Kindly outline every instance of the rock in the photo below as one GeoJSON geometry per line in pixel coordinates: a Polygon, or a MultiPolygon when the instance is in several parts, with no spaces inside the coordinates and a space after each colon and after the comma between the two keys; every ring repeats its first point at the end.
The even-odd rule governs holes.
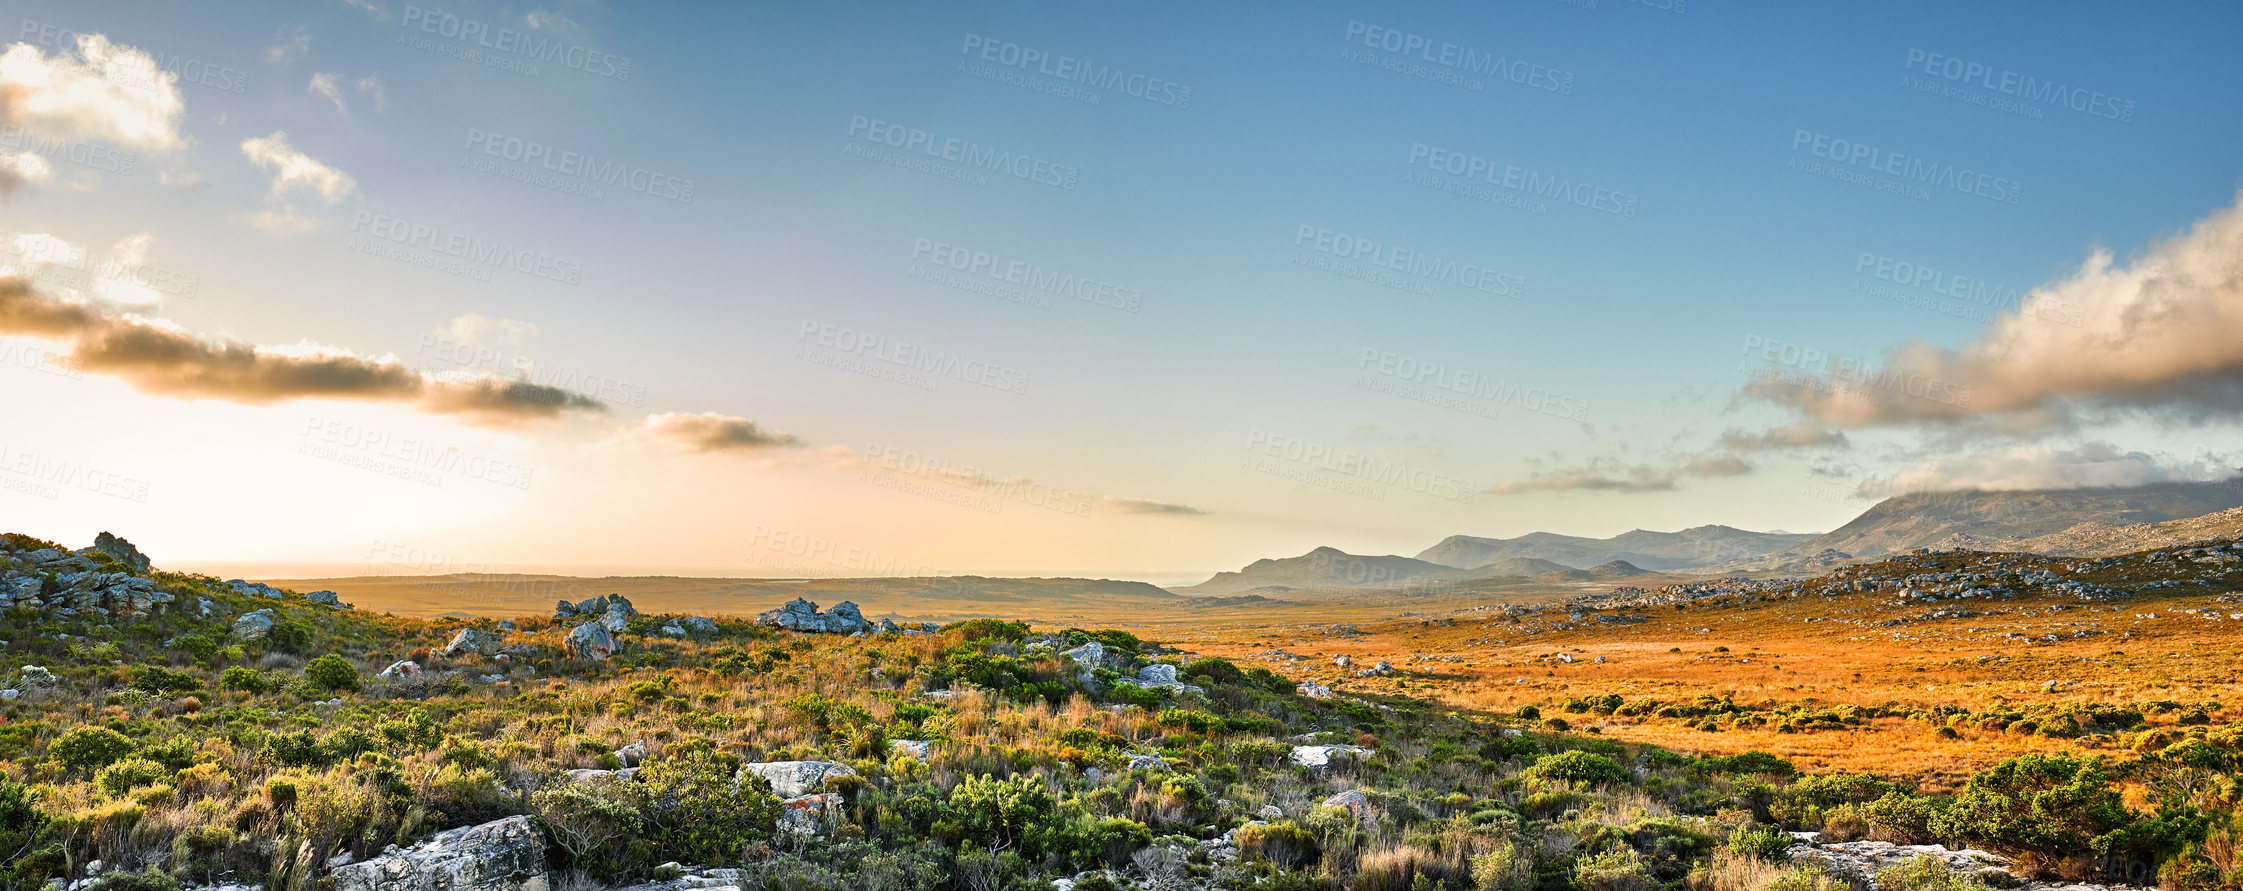
{"type": "Polygon", "coordinates": [[[586,782],[611,777],[622,780],[633,780],[640,768],[634,767],[627,767],[617,770],[591,769],[575,769],[566,771],[566,775],[571,782],[586,782]]]}
{"type": "Polygon", "coordinates": [[[48,669],[42,666],[34,665],[27,665],[22,668],[20,686],[25,687],[53,687],[59,684],[59,678],[48,669]]]}
{"type": "Polygon", "coordinates": [[[456,656],[464,652],[472,652],[485,656],[492,656],[496,654],[502,641],[502,636],[497,633],[475,629],[463,629],[456,634],[442,652],[447,656],[456,656]]]}
{"type": "Polygon", "coordinates": [[[1266,805],[1259,809],[1257,815],[1262,819],[1266,821],[1272,821],[1280,819],[1284,817],[1284,813],[1282,809],[1274,805],[1266,805]]]}
{"type": "Polygon", "coordinates": [[[244,640],[259,640],[265,638],[276,625],[271,608],[257,610],[239,618],[230,626],[233,635],[244,640]]]}
{"type": "Polygon", "coordinates": [[[1157,663],[1144,666],[1139,670],[1138,677],[1117,679],[1117,683],[1126,684],[1151,689],[1159,689],[1174,694],[1189,692],[1205,693],[1204,689],[1194,685],[1184,684],[1177,679],[1177,669],[1175,665],[1157,663]]]}
{"type": "Polygon", "coordinates": [[[135,572],[144,573],[150,570],[149,559],[127,540],[115,536],[105,531],[98,534],[92,547],[80,552],[95,551],[107,554],[121,564],[128,567],[135,572]]]}
{"type": "Polygon", "coordinates": [[[614,653],[615,644],[606,627],[598,622],[587,622],[572,629],[565,640],[571,657],[581,660],[604,660],[614,653]]]}
{"type": "Polygon", "coordinates": [[[8,689],[0,689],[0,701],[12,701],[20,698],[21,694],[17,689],[10,688],[8,689]]]}
{"type": "Polygon", "coordinates": [[[1355,663],[1351,656],[1344,654],[1333,657],[1334,666],[1344,669],[1351,668],[1355,663]]]}
{"type": "Polygon", "coordinates": [[[34,574],[11,570],[0,578],[0,608],[14,607],[18,606],[36,608],[41,606],[40,594],[44,585],[44,578],[34,574]]]}
{"type": "MultiPolygon", "coordinates": [[[[2023,886],[2032,889],[2043,889],[2049,886],[2030,884],[1996,865],[2008,862],[2006,858],[1976,849],[1952,850],[1939,845],[1896,845],[1888,842],[1864,841],[1819,844],[1812,833],[1794,833],[1795,843],[1790,852],[1795,863],[1819,860],[1858,885],[1870,885],[1879,871],[1927,856],[1937,859],[1953,872],[1976,876],[1995,888],[2023,886]]],[[[2074,886],[2078,888],[2089,888],[2097,886],[2074,886]]]]}
{"type": "Polygon", "coordinates": [[[1062,651],[1060,655],[1065,656],[1087,671],[1105,666],[1106,650],[1101,642],[1091,641],[1074,648],[1062,651]]]}
{"type": "Polygon", "coordinates": [[[1359,677],[1376,676],[1392,676],[1396,671],[1389,661],[1382,661],[1376,663],[1372,668],[1360,670],[1354,673],[1359,677]]]}
{"type": "Polygon", "coordinates": [[[264,599],[281,599],[285,597],[285,593],[279,589],[260,583],[254,583],[239,579],[233,579],[223,583],[238,595],[256,597],[264,599]]]}
{"type": "Polygon", "coordinates": [[[304,595],[304,600],[311,603],[336,608],[348,608],[340,600],[335,592],[327,590],[309,592],[304,595]]]}
{"type": "Polygon", "coordinates": [[[1333,692],[1329,687],[1313,682],[1306,682],[1297,686],[1296,691],[1302,695],[1314,699],[1329,699],[1333,697],[1333,692]]]}
{"type": "Polygon", "coordinates": [[[716,622],[711,618],[699,616],[690,616],[677,623],[692,635],[716,635],[720,629],[716,622]]]}
{"type": "Polygon", "coordinates": [[[378,678],[386,678],[409,679],[421,677],[422,667],[416,662],[408,660],[399,660],[386,667],[376,674],[378,678]]]}
{"type": "Polygon", "coordinates": [[[754,774],[769,782],[774,793],[783,798],[794,798],[818,791],[829,777],[858,775],[854,770],[840,763],[816,761],[751,762],[742,768],[743,773],[754,774]]]}
{"type": "Polygon", "coordinates": [[[675,637],[684,637],[688,636],[688,632],[681,626],[674,624],[666,624],[658,630],[666,636],[675,637]]]}
{"type": "Polygon", "coordinates": [[[1289,756],[1292,763],[1313,768],[1328,767],[1335,755],[1344,759],[1370,755],[1371,750],[1360,746],[1348,745],[1301,745],[1294,747],[1289,756]]]}
{"type": "Polygon", "coordinates": [[[638,767],[649,755],[648,749],[642,739],[636,741],[617,750],[612,753],[625,768],[638,767]]]}
{"type": "Polygon", "coordinates": [[[1319,806],[1329,808],[1344,808],[1360,819],[1368,812],[1369,802],[1367,797],[1361,790],[1350,790],[1332,796],[1324,800],[1319,806]]]}
{"type": "Polygon", "coordinates": [[[496,623],[497,630],[501,633],[512,633],[518,630],[515,621],[508,619],[496,623]]]}
{"type": "Polygon", "coordinates": [[[639,614],[628,600],[619,594],[610,595],[607,606],[598,621],[611,633],[619,633],[626,630],[630,618],[639,614]]]}
{"type": "Polygon", "coordinates": [[[892,739],[889,743],[889,747],[892,754],[904,754],[922,761],[927,760],[931,747],[931,743],[927,741],[898,739],[892,739]]]}
{"type": "Polygon", "coordinates": [[[496,658],[505,658],[521,660],[534,659],[539,653],[539,647],[529,644],[521,644],[502,648],[497,651],[496,658]]]}
{"type": "Polygon", "coordinates": [[[1153,753],[1133,753],[1128,756],[1129,760],[1126,769],[1131,770],[1145,769],[1164,770],[1168,769],[1168,765],[1160,755],[1153,753]]]}
{"type": "Polygon", "coordinates": [[[777,826],[780,832],[801,837],[822,837],[827,826],[839,818],[843,807],[843,796],[833,793],[821,793],[784,798],[777,826]]]}
{"type": "Polygon", "coordinates": [[[845,601],[836,605],[831,612],[821,614],[816,603],[799,598],[790,601],[778,609],[760,614],[757,618],[758,623],[806,633],[829,633],[850,634],[868,632],[873,627],[862,618],[860,610],[855,604],[845,601]]]}
{"type": "Polygon", "coordinates": [[[518,815],[474,826],[440,832],[413,848],[384,853],[364,862],[342,866],[332,872],[334,891],[548,891],[543,839],[530,816],[518,815]]]}

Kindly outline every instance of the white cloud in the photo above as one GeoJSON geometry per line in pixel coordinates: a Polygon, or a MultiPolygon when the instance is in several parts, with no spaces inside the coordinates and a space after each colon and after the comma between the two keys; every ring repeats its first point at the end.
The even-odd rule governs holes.
{"type": "Polygon", "coordinates": [[[316,195],[330,205],[335,205],[357,190],[354,179],[342,171],[316,160],[297,150],[290,144],[284,131],[276,131],[269,136],[247,139],[241,145],[242,152],[257,166],[270,170],[273,176],[271,192],[274,197],[284,197],[292,192],[305,191],[316,195]]]}
{"type": "Polygon", "coordinates": [[[41,156],[31,152],[9,153],[0,151],[0,196],[6,196],[22,186],[47,182],[53,178],[53,167],[41,156]]]}
{"type": "Polygon", "coordinates": [[[136,48],[113,45],[104,35],[81,35],[75,55],[61,50],[49,57],[31,44],[17,43],[0,56],[0,120],[42,136],[109,141],[122,146],[156,152],[170,152],[185,145],[179,127],[185,111],[174,73],[160,70],[150,55],[136,48]]]}
{"type": "Polygon", "coordinates": [[[333,104],[339,114],[347,118],[349,113],[342,91],[338,83],[338,75],[330,72],[315,72],[311,77],[307,87],[308,92],[326,99],[333,104]]]}
{"type": "Polygon", "coordinates": [[[304,58],[311,51],[313,36],[305,26],[295,26],[281,28],[266,49],[264,54],[266,62],[276,64],[289,64],[304,58]]]}
{"type": "Polygon", "coordinates": [[[373,99],[377,111],[386,110],[387,106],[386,84],[380,73],[376,72],[360,79],[356,85],[359,91],[368,95],[373,99]]]}
{"type": "Polygon", "coordinates": [[[2123,451],[2113,444],[2097,441],[2068,448],[2044,444],[1928,460],[1902,470],[1886,480],[1866,482],[1862,487],[1864,495],[1881,496],[1923,491],[1976,490],[2021,490],[2141,486],[2157,482],[2217,480],[2234,473],[2234,456],[2206,454],[2185,460],[2161,453],[2123,451]]]}

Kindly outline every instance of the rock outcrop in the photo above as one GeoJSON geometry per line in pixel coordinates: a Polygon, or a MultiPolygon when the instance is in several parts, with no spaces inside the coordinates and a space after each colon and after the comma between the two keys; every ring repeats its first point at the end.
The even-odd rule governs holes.
{"type": "Polygon", "coordinates": [[[1205,693],[1204,688],[1181,682],[1178,678],[1176,665],[1156,663],[1141,667],[1136,678],[1119,678],[1116,683],[1150,689],[1157,689],[1172,694],[1179,694],[1188,692],[1205,693]]]}
{"type": "Polygon", "coordinates": [[[441,832],[411,848],[387,851],[366,861],[339,867],[332,872],[335,891],[549,891],[543,840],[531,817],[523,815],[441,832]]]}
{"type": "Polygon", "coordinates": [[[273,611],[269,608],[257,610],[242,616],[232,623],[231,630],[234,636],[243,640],[259,640],[265,638],[276,625],[273,611]]]}
{"type": "Polygon", "coordinates": [[[1360,746],[1348,745],[1297,745],[1292,750],[1289,757],[1292,763],[1312,768],[1323,768],[1329,766],[1335,758],[1346,759],[1358,758],[1370,754],[1371,750],[1360,746]]]}
{"type": "Polygon", "coordinates": [[[774,794],[784,798],[795,798],[820,791],[828,777],[857,776],[856,772],[846,765],[835,762],[809,761],[752,762],[741,769],[743,773],[761,777],[769,783],[774,794]]]}
{"type": "Polygon", "coordinates": [[[147,557],[127,540],[105,531],[98,534],[92,547],[80,551],[79,553],[98,552],[106,554],[136,573],[147,573],[151,565],[147,557]]]}
{"type": "Polygon", "coordinates": [[[569,632],[566,641],[568,651],[572,658],[593,661],[604,660],[614,653],[615,643],[608,630],[601,622],[593,621],[577,626],[569,632]]]}
{"type": "Polygon", "coordinates": [[[498,633],[474,629],[463,629],[457,633],[442,651],[448,657],[470,652],[485,656],[496,655],[504,638],[498,633]]]}
{"type": "Polygon", "coordinates": [[[818,604],[797,597],[778,609],[759,614],[757,622],[799,632],[852,634],[870,632],[874,627],[863,618],[857,604],[847,601],[836,604],[830,612],[820,613],[818,604]]]}
{"type": "Polygon", "coordinates": [[[577,603],[559,601],[554,615],[556,619],[587,618],[595,620],[612,634],[625,631],[629,619],[640,614],[627,598],[619,593],[599,596],[577,603]]]}

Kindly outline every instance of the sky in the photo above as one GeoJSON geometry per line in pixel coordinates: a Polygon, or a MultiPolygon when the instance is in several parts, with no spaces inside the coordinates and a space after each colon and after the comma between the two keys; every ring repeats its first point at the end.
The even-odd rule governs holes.
{"type": "Polygon", "coordinates": [[[1707,525],[1823,532],[1900,491],[2134,484],[2232,473],[2243,394],[2243,57],[2230,51],[2243,11],[2231,4],[1838,6],[1683,0],[1381,4],[742,4],[54,3],[31,0],[0,19],[0,429],[0,527],[79,545],[109,529],[169,564],[262,575],[518,571],[792,577],[973,574],[1113,577],[1175,583],[1314,547],[1411,555],[1448,535],[1614,534],[1707,525]]]}

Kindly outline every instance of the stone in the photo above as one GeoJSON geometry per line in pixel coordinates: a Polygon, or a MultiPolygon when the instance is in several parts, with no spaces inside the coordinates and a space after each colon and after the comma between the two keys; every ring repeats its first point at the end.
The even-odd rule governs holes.
{"type": "Polygon", "coordinates": [[[572,629],[565,640],[571,657],[581,660],[604,660],[614,653],[615,645],[606,627],[598,622],[587,622],[572,629]]]}
{"type": "Polygon", "coordinates": [[[223,583],[237,595],[255,597],[265,599],[280,599],[285,597],[285,593],[279,589],[260,583],[254,583],[239,579],[233,579],[223,583]]]}
{"type": "Polygon", "coordinates": [[[1125,769],[1132,770],[1145,769],[1166,770],[1168,766],[1163,757],[1154,753],[1133,753],[1128,756],[1129,760],[1125,769]]]}
{"type": "Polygon", "coordinates": [[[408,660],[399,660],[386,667],[376,674],[378,678],[386,678],[409,679],[421,677],[422,667],[416,662],[408,660]]]}
{"type": "Polygon", "coordinates": [[[21,697],[21,692],[16,689],[11,688],[7,689],[0,689],[0,701],[13,701],[21,697]]]}
{"type": "Polygon", "coordinates": [[[340,601],[336,592],[325,590],[308,592],[303,596],[306,602],[333,608],[348,608],[340,601]]]}
{"type": "Polygon", "coordinates": [[[918,740],[893,739],[888,742],[891,754],[903,754],[922,761],[927,760],[931,746],[931,742],[918,740]]]}
{"type": "Polygon", "coordinates": [[[518,630],[515,621],[507,618],[496,623],[497,630],[502,633],[512,633],[518,630]]]}
{"type": "Polygon", "coordinates": [[[1327,686],[1312,682],[1306,682],[1297,686],[1296,691],[1306,697],[1314,699],[1329,699],[1333,697],[1333,691],[1327,686]]]}
{"type": "Polygon", "coordinates": [[[59,684],[59,678],[48,669],[42,666],[34,665],[27,665],[22,668],[20,686],[25,687],[53,687],[59,684]]]}
{"type": "Polygon", "coordinates": [[[649,751],[642,739],[636,741],[617,750],[612,753],[625,768],[637,767],[648,757],[649,751]]]}
{"type": "Polygon", "coordinates": [[[244,640],[259,640],[265,638],[276,625],[272,609],[266,608],[249,613],[235,620],[231,627],[233,635],[244,640]]]}
{"type": "Polygon", "coordinates": [[[1319,806],[1327,808],[1342,808],[1359,818],[1363,817],[1369,809],[1369,800],[1361,790],[1350,790],[1328,797],[1319,806]]]}
{"type": "Polygon", "coordinates": [[[41,605],[40,596],[44,583],[43,578],[34,574],[11,570],[0,578],[0,608],[15,606],[37,608],[41,605]]]}
{"type": "Polygon", "coordinates": [[[1204,688],[1180,682],[1177,678],[1177,668],[1172,664],[1156,663],[1141,667],[1136,678],[1121,678],[1116,682],[1149,689],[1158,689],[1174,694],[1189,692],[1205,693],[1204,688]]]}
{"type": "Polygon", "coordinates": [[[846,601],[836,605],[832,611],[821,614],[816,603],[798,597],[777,609],[760,614],[757,618],[758,623],[800,632],[851,634],[867,632],[872,629],[871,624],[865,621],[856,605],[846,601]]]}
{"type": "Polygon", "coordinates": [[[98,534],[92,547],[85,550],[102,552],[135,572],[144,573],[150,570],[150,563],[147,557],[128,541],[105,531],[98,534]]]}
{"type": "Polygon", "coordinates": [[[517,815],[470,827],[446,830],[411,848],[384,853],[363,862],[342,866],[332,872],[334,891],[549,891],[542,836],[530,816],[517,815]]]}
{"type": "Polygon", "coordinates": [[[688,632],[681,626],[674,624],[668,624],[659,629],[662,634],[673,637],[684,637],[688,636],[688,632]]]}
{"type": "Polygon", "coordinates": [[[829,777],[856,776],[856,772],[846,765],[834,762],[810,761],[753,762],[744,766],[741,772],[762,777],[770,784],[773,793],[783,798],[794,798],[817,792],[829,777]]]}
{"type": "Polygon", "coordinates": [[[1292,763],[1313,768],[1323,768],[1330,765],[1335,756],[1345,759],[1356,758],[1370,754],[1371,750],[1360,746],[1348,745],[1300,745],[1293,748],[1289,757],[1292,763]]]}
{"type": "Polygon", "coordinates": [[[597,621],[611,633],[618,633],[626,631],[629,619],[639,614],[628,600],[619,594],[610,595],[607,605],[597,621]]]}
{"type": "Polygon", "coordinates": [[[566,775],[571,782],[587,782],[611,777],[621,780],[632,780],[640,768],[628,767],[617,770],[591,769],[575,769],[566,771],[566,775]]]}
{"type": "Polygon", "coordinates": [[[844,805],[843,796],[833,793],[821,793],[784,798],[777,826],[781,833],[802,837],[822,837],[826,826],[838,819],[844,805]]]}
{"type": "Polygon", "coordinates": [[[1265,805],[1256,813],[1260,818],[1266,821],[1272,821],[1280,819],[1284,817],[1284,813],[1282,809],[1274,805],[1265,805]]]}
{"type": "Polygon", "coordinates": [[[720,631],[719,627],[713,619],[701,616],[691,616],[683,619],[677,623],[689,633],[695,635],[715,635],[720,631]]]}
{"type": "Polygon", "coordinates": [[[1344,654],[1333,657],[1334,665],[1343,669],[1352,668],[1355,663],[1351,656],[1344,654]]]}
{"type": "Polygon", "coordinates": [[[456,634],[443,650],[444,655],[449,657],[458,655],[464,652],[471,652],[486,656],[496,655],[503,638],[497,633],[475,629],[463,629],[456,634]]]}

